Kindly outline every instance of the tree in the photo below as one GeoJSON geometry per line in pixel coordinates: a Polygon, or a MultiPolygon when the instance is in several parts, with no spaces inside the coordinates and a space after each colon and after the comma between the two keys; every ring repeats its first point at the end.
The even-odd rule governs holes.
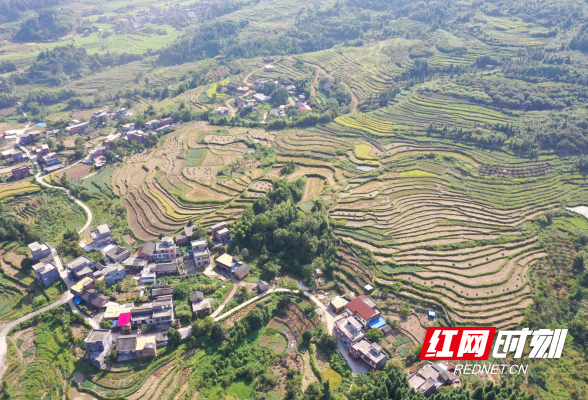
{"type": "Polygon", "coordinates": [[[282,267],[274,262],[270,261],[270,262],[265,263],[262,268],[262,277],[267,280],[271,280],[275,278],[280,272],[282,267]]]}
{"type": "Polygon", "coordinates": [[[380,343],[382,337],[382,333],[379,329],[375,328],[370,328],[372,329],[369,329],[366,335],[366,338],[371,341],[373,342],[380,343]]]}
{"type": "Polygon", "coordinates": [[[326,333],[322,335],[318,344],[319,348],[327,352],[333,350],[337,347],[338,341],[338,339],[334,336],[330,335],[326,333]]]}
{"type": "Polygon", "coordinates": [[[309,343],[312,338],[312,331],[309,329],[307,329],[303,332],[302,337],[304,342],[309,343]]]}
{"type": "Polygon", "coordinates": [[[215,322],[211,330],[211,337],[215,340],[220,342],[220,341],[224,340],[224,339],[226,335],[226,331],[222,324],[218,322],[215,322]]]}
{"type": "Polygon", "coordinates": [[[176,329],[174,328],[170,328],[167,333],[169,338],[168,341],[169,345],[173,347],[179,345],[181,341],[181,336],[180,332],[176,329]]]}
{"type": "Polygon", "coordinates": [[[288,90],[284,87],[278,87],[271,95],[272,99],[272,103],[273,102],[280,105],[285,105],[288,101],[289,97],[289,93],[288,90]]]}

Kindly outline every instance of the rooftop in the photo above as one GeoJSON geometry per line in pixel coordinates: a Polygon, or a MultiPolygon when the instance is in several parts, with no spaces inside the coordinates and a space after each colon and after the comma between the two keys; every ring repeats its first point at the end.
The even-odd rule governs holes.
{"type": "Polygon", "coordinates": [[[358,342],[352,345],[351,348],[361,353],[365,356],[369,358],[370,360],[376,364],[387,357],[382,351],[381,346],[375,343],[372,343],[365,339],[363,339],[358,342]]]}
{"type": "Polygon", "coordinates": [[[357,297],[346,305],[346,308],[353,313],[355,313],[359,316],[366,321],[379,313],[375,308],[375,303],[363,295],[357,297]]]}
{"type": "Polygon", "coordinates": [[[84,265],[89,264],[93,264],[93,260],[92,260],[88,257],[84,255],[81,256],[68,263],[66,266],[68,270],[73,270],[81,267],[84,265]]]}
{"type": "Polygon", "coordinates": [[[227,253],[225,253],[216,258],[216,262],[227,266],[231,266],[233,263],[233,257],[227,253]]]}
{"type": "Polygon", "coordinates": [[[365,333],[363,332],[361,323],[351,316],[341,319],[337,320],[335,323],[337,326],[352,342],[360,339],[364,337],[365,333]]]}
{"type": "Polygon", "coordinates": [[[211,307],[211,298],[206,298],[202,300],[197,302],[192,303],[192,311],[195,313],[206,309],[210,309],[211,307]]]}
{"type": "Polygon", "coordinates": [[[87,343],[101,342],[105,340],[111,332],[110,330],[104,329],[93,329],[85,340],[86,344],[87,343]]]}
{"type": "Polygon", "coordinates": [[[124,336],[119,336],[116,341],[116,348],[117,352],[123,352],[134,351],[136,348],[137,335],[126,335],[124,336]]]}
{"type": "Polygon", "coordinates": [[[75,284],[70,287],[71,290],[75,292],[79,293],[84,290],[84,286],[88,283],[93,282],[93,279],[89,277],[85,277],[83,278],[75,284]]]}

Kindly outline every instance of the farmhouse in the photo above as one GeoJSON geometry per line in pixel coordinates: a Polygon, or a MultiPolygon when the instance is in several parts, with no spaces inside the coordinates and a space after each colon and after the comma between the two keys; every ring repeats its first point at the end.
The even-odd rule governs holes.
{"type": "Polygon", "coordinates": [[[264,93],[256,93],[256,94],[252,96],[254,100],[258,102],[259,103],[267,103],[271,102],[271,96],[267,95],[262,94],[264,93]]]}
{"type": "Polygon", "coordinates": [[[155,244],[155,250],[152,257],[157,260],[174,260],[180,256],[179,246],[175,245],[173,237],[164,237],[159,241],[155,244]]]}
{"type": "Polygon", "coordinates": [[[159,120],[152,120],[145,123],[145,129],[149,130],[153,130],[158,128],[160,125],[160,124],[159,120]]]}
{"type": "Polygon", "coordinates": [[[40,145],[36,148],[34,150],[35,155],[40,156],[42,156],[48,154],[50,151],[49,147],[47,144],[43,144],[41,145],[40,145]]]}
{"type": "Polygon", "coordinates": [[[138,143],[143,143],[148,134],[141,130],[132,130],[128,132],[127,133],[127,140],[130,142],[135,141],[138,143]]]}
{"type": "Polygon", "coordinates": [[[80,281],[73,285],[69,288],[72,293],[77,296],[81,296],[85,291],[93,288],[94,286],[94,280],[89,277],[85,277],[80,280],[80,281]]]}
{"type": "Polygon", "coordinates": [[[227,93],[236,93],[238,85],[234,83],[229,83],[226,85],[226,89],[227,93]]]}
{"type": "Polygon", "coordinates": [[[32,255],[32,259],[36,261],[42,261],[46,260],[50,261],[53,260],[52,251],[51,247],[46,243],[39,244],[38,242],[34,242],[28,245],[32,255]]]}
{"type": "Polygon", "coordinates": [[[376,308],[376,304],[370,299],[363,295],[357,297],[346,305],[347,314],[357,319],[361,323],[364,328],[368,328],[371,322],[378,320],[381,316],[381,312],[376,308]]]}
{"type": "Polygon", "coordinates": [[[104,255],[113,263],[117,263],[125,260],[130,257],[130,252],[124,247],[119,245],[115,245],[109,248],[108,248],[104,251],[104,255]]]}
{"type": "Polygon", "coordinates": [[[81,299],[90,307],[99,310],[104,308],[110,299],[106,296],[99,293],[93,289],[88,289],[81,294],[81,299]]]}
{"type": "Polygon", "coordinates": [[[40,162],[44,164],[48,167],[57,165],[59,162],[58,158],[56,153],[50,153],[40,158],[40,162]]]}
{"type": "Polygon", "coordinates": [[[15,180],[18,180],[26,178],[32,176],[32,172],[29,166],[25,165],[23,166],[11,169],[12,178],[15,180]]]}
{"type": "Polygon", "coordinates": [[[429,362],[419,370],[415,372],[408,377],[408,382],[411,387],[424,396],[429,396],[433,394],[438,387],[445,385],[459,384],[460,378],[454,374],[455,370],[454,366],[448,363],[442,362],[436,364],[429,362]]]}
{"type": "Polygon", "coordinates": [[[173,287],[158,287],[152,289],[151,296],[152,298],[156,298],[160,296],[166,296],[173,295],[175,288],[173,287]]]}
{"type": "Polygon", "coordinates": [[[102,368],[105,357],[109,354],[112,344],[113,338],[110,330],[102,329],[93,329],[85,340],[84,342],[91,362],[95,367],[102,368]]]}
{"type": "Polygon", "coordinates": [[[275,71],[275,67],[273,65],[269,64],[267,66],[266,64],[264,68],[266,72],[273,72],[275,71]]]}
{"type": "Polygon", "coordinates": [[[126,273],[124,267],[118,263],[114,263],[116,264],[111,264],[106,266],[106,267],[103,271],[104,278],[107,286],[111,286],[121,281],[126,277],[126,273]]]}
{"type": "Polygon", "coordinates": [[[216,110],[217,114],[221,116],[228,116],[230,111],[228,107],[217,107],[216,110]]]}
{"type": "Polygon", "coordinates": [[[25,159],[25,158],[24,154],[20,151],[14,151],[12,154],[12,160],[14,164],[20,163],[24,161],[25,159]]]}
{"type": "Polygon", "coordinates": [[[380,369],[386,365],[387,356],[380,345],[376,343],[372,343],[365,339],[362,339],[351,345],[350,354],[353,358],[362,360],[366,364],[373,369],[380,369]]]}
{"type": "Polygon", "coordinates": [[[268,282],[261,280],[257,282],[256,286],[258,291],[262,293],[267,291],[268,290],[270,285],[269,284],[268,282]]]}
{"type": "Polygon", "coordinates": [[[117,361],[128,361],[136,358],[136,353],[137,335],[126,335],[124,336],[119,336],[116,340],[116,349],[117,361]]]}
{"type": "Polygon", "coordinates": [[[61,279],[59,272],[56,266],[53,262],[41,262],[36,264],[32,267],[39,283],[45,286],[51,286],[55,282],[61,279]]]}
{"type": "Polygon", "coordinates": [[[352,344],[353,344],[364,338],[365,336],[361,323],[351,316],[347,316],[347,317],[340,319],[335,322],[336,331],[337,335],[345,345],[348,350],[352,344]]]}
{"type": "Polygon", "coordinates": [[[241,280],[245,278],[250,274],[251,270],[245,263],[240,263],[237,267],[232,270],[233,275],[237,278],[241,280]]]}
{"type": "Polygon", "coordinates": [[[153,260],[153,255],[155,251],[156,244],[153,242],[145,242],[137,254],[139,258],[143,258],[148,260],[151,261],[153,260]]]}
{"type": "Polygon", "coordinates": [[[149,285],[154,283],[156,279],[156,273],[150,268],[144,268],[141,272],[141,274],[139,280],[141,284],[149,285]]]}
{"type": "Polygon", "coordinates": [[[157,277],[168,275],[174,275],[178,274],[178,266],[176,262],[172,262],[155,264],[153,268],[152,269],[156,274],[157,277]]]}
{"type": "Polygon", "coordinates": [[[332,299],[330,303],[331,307],[335,313],[338,313],[344,309],[348,303],[348,301],[340,296],[337,296],[332,299]]]}
{"type": "Polygon", "coordinates": [[[195,266],[206,266],[210,264],[210,253],[205,239],[199,239],[191,242],[192,249],[194,262],[195,266]]]}
{"type": "Polygon", "coordinates": [[[99,225],[96,229],[90,232],[91,237],[95,246],[98,247],[103,247],[109,244],[112,244],[111,232],[107,224],[102,224],[104,225],[99,225]]]}
{"type": "Polygon", "coordinates": [[[88,257],[83,255],[68,263],[66,266],[69,278],[72,279],[79,280],[87,276],[92,274],[94,270],[94,262],[88,257]]]}
{"type": "Polygon", "coordinates": [[[77,123],[69,126],[65,128],[65,132],[70,135],[80,135],[84,133],[89,126],[90,125],[86,122],[82,122],[84,123],[77,123]]]}
{"type": "Polygon", "coordinates": [[[152,335],[148,336],[141,335],[137,336],[135,351],[137,358],[141,359],[149,357],[155,357],[156,355],[157,344],[156,343],[156,337],[152,335]]]}
{"type": "Polygon", "coordinates": [[[228,227],[226,222],[221,222],[216,224],[211,227],[212,239],[215,243],[219,242],[223,244],[231,240],[231,233],[228,227]]]}
{"type": "Polygon", "coordinates": [[[121,128],[123,132],[129,132],[135,130],[135,124],[133,123],[128,123],[124,125],[123,124],[122,128],[121,128]]]}

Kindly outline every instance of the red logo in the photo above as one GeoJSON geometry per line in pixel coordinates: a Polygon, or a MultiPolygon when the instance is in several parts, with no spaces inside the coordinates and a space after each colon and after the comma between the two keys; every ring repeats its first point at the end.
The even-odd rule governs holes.
{"type": "Polygon", "coordinates": [[[489,356],[496,328],[492,327],[446,327],[442,328],[436,327],[428,327],[420,356],[420,360],[487,360],[489,356]]]}

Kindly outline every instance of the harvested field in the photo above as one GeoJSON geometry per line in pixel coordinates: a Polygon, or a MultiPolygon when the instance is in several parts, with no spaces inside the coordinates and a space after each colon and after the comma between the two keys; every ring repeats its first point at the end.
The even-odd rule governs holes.
{"type": "Polygon", "coordinates": [[[93,166],[81,163],[73,167],[60,171],[55,174],[55,179],[60,179],[65,174],[67,175],[67,179],[72,180],[81,178],[85,176],[90,173],[92,167],[93,166]]]}

